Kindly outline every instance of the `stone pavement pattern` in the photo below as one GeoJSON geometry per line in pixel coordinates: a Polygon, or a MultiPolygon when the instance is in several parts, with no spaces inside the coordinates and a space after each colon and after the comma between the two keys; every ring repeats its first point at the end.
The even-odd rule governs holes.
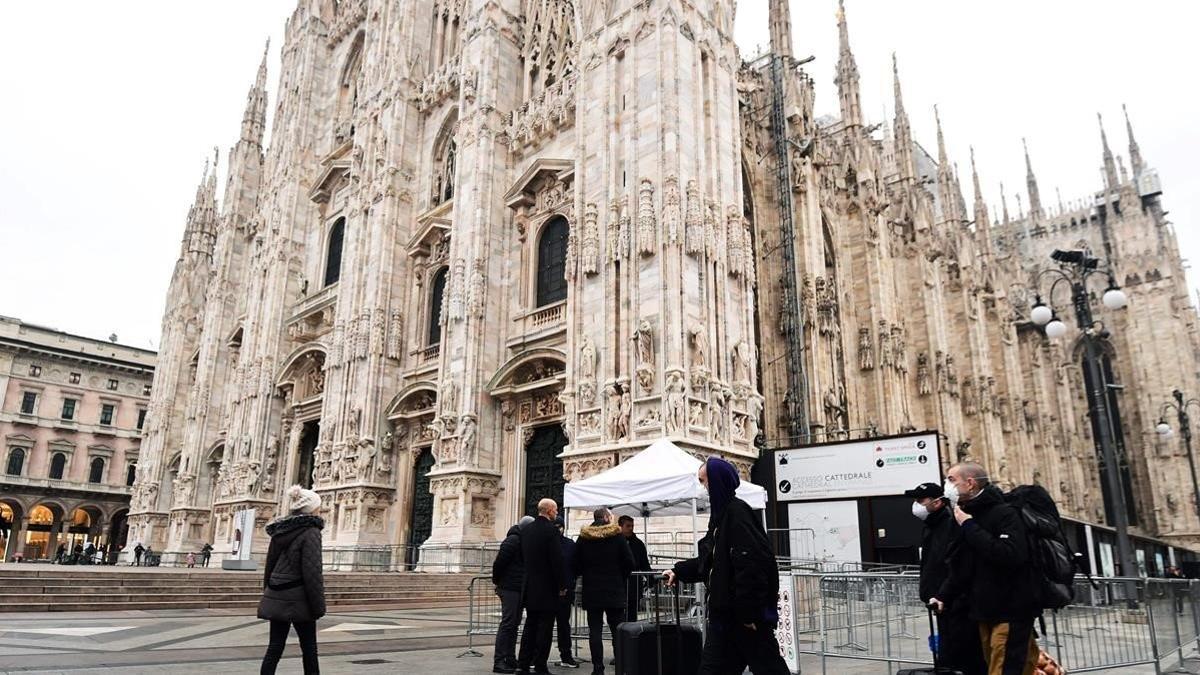
{"type": "MultiPolygon", "coordinates": [[[[216,670],[229,675],[256,673],[267,641],[267,625],[250,614],[198,610],[194,611],[117,611],[100,617],[93,613],[0,614],[0,673],[84,673],[159,674],[175,665],[191,672],[216,670]]],[[[481,637],[483,657],[458,658],[466,648],[466,610],[460,607],[418,610],[351,611],[329,614],[318,623],[322,670],[328,673],[436,673],[440,675],[465,675],[491,672],[490,637],[481,637]]],[[[895,667],[880,663],[830,659],[826,672],[850,675],[875,675],[894,672],[895,667]]],[[[300,672],[298,647],[293,633],[279,673],[300,672]]],[[[814,657],[802,657],[801,665],[804,673],[821,673],[820,662],[814,657]]],[[[1134,675],[1148,675],[1154,671],[1148,667],[1104,671],[1134,675]]],[[[554,673],[578,673],[583,671],[550,667],[554,673]]],[[[1195,662],[1188,662],[1192,672],[1200,672],[1195,662]]]]}

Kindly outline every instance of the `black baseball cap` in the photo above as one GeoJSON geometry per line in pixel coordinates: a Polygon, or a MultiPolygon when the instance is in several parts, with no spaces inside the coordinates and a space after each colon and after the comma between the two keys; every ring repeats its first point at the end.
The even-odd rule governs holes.
{"type": "Polygon", "coordinates": [[[935,483],[923,483],[912,489],[905,491],[904,495],[908,497],[916,498],[916,499],[933,497],[934,498],[940,498],[944,496],[943,487],[935,483]]]}

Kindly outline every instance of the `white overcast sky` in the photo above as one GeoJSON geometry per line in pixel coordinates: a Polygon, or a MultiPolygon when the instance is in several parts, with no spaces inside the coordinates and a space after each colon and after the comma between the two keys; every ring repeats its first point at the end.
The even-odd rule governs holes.
{"type": "MultiPolygon", "coordinates": [[[[272,38],[269,109],[273,110],[283,25],[296,0],[208,0],[197,2],[63,0],[5,3],[0,37],[0,211],[0,314],[99,338],[115,332],[123,343],[156,348],[160,317],[188,206],[214,144],[222,148],[220,184],[224,186],[225,153],[238,134],[241,112],[267,37],[272,38]]],[[[905,100],[918,142],[936,152],[932,106],[938,103],[952,158],[968,178],[968,145],[974,144],[989,202],[996,206],[1002,180],[1012,203],[1025,184],[1020,139],[1027,136],[1044,202],[1083,197],[1100,186],[1100,146],[1095,114],[1102,111],[1114,151],[1127,153],[1120,103],[1127,102],[1145,159],[1161,173],[1169,219],[1177,226],[1185,258],[1200,258],[1200,129],[1195,26],[1200,25],[1200,3],[1165,0],[1007,0],[847,0],[851,37],[861,74],[865,113],[876,122],[892,112],[891,51],[898,52],[905,100]]],[[[837,113],[833,79],[837,55],[836,0],[793,0],[795,54],[817,58],[805,68],[817,82],[817,114],[837,113]]],[[[736,36],[747,58],[767,43],[766,0],[740,0],[736,36]]]]}

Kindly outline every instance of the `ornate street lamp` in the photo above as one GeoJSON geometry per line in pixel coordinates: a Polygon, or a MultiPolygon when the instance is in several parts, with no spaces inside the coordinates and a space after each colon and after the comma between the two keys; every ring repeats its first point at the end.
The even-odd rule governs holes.
{"type": "Polygon", "coordinates": [[[1175,402],[1165,402],[1160,411],[1160,418],[1156,426],[1156,431],[1162,438],[1168,438],[1173,435],[1171,426],[1166,421],[1166,414],[1170,409],[1176,412],[1179,426],[1185,445],[1193,485],[1194,503],[1198,516],[1200,516],[1200,484],[1197,479],[1197,470],[1191,442],[1192,438],[1189,416],[1187,410],[1190,406],[1195,406],[1200,410],[1200,399],[1191,398],[1186,400],[1182,391],[1175,389],[1172,393],[1175,402]]]}
{"type": "Polygon", "coordinates": [[[1066,334],[1068,328],[1051,306],[1056,288],[1065,282],[1071,289],[1071,300],[1084,349],[1084,360],[1090,382],[1088,394],[1091,411],[1095,421],[1104,465],[1104,477],[1111,496],[1113,526],[1116,530],[1117,552],[1123,575],[1129,576],[1136,573],[1128,531],[1128,519],[1111,419],[1107,403],[1107,389],[1101,365],[1102,345],[1110,336],[1103,323],[1094,319],[1087,282],[1096,274],[1107,276],[1108,285],[1102,297],[1103,307],[1115,311],[1123,308],[1129,303],[1126,294],[1118,287],[1111,268],[1105,266],[1086,249],[1054,250],[1051,257],[1060,267],[1042,270],[1035,279],[1034,285],[1037,289],[1047,277],[1053,278],[1043,301],[1041,294],[1037,295],[1029,316],[1034,323],[1043,327],[1048,338],[1058,340],[1066,334]]]}

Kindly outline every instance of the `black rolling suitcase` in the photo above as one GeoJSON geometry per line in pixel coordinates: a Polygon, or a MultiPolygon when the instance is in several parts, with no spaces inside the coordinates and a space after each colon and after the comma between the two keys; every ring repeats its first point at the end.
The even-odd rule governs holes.
{"type": "Polygon", "coordinates": [[[700,659],[703,643],[701,629],[695,625],[681,623],[679,584],[674,585],[674,623],[662,623],[659,598],[659,582],[655,582],[654,589],[656,609],[653,620],[626,622],[619,625],[614,639],[616,675],[693,675],[699,671],[700,659]]]}
{"type": "Polygon", "coordinates": [[[922,667],[924,668],[904,669],[897,671],[897,675],[964,675],[961,671],[939,666],[939,636],[937,633],[932,606],[928,610],[930,630],[930,637],[929,644],[933,659],[934,664],[932,668],[922,667]]]}

